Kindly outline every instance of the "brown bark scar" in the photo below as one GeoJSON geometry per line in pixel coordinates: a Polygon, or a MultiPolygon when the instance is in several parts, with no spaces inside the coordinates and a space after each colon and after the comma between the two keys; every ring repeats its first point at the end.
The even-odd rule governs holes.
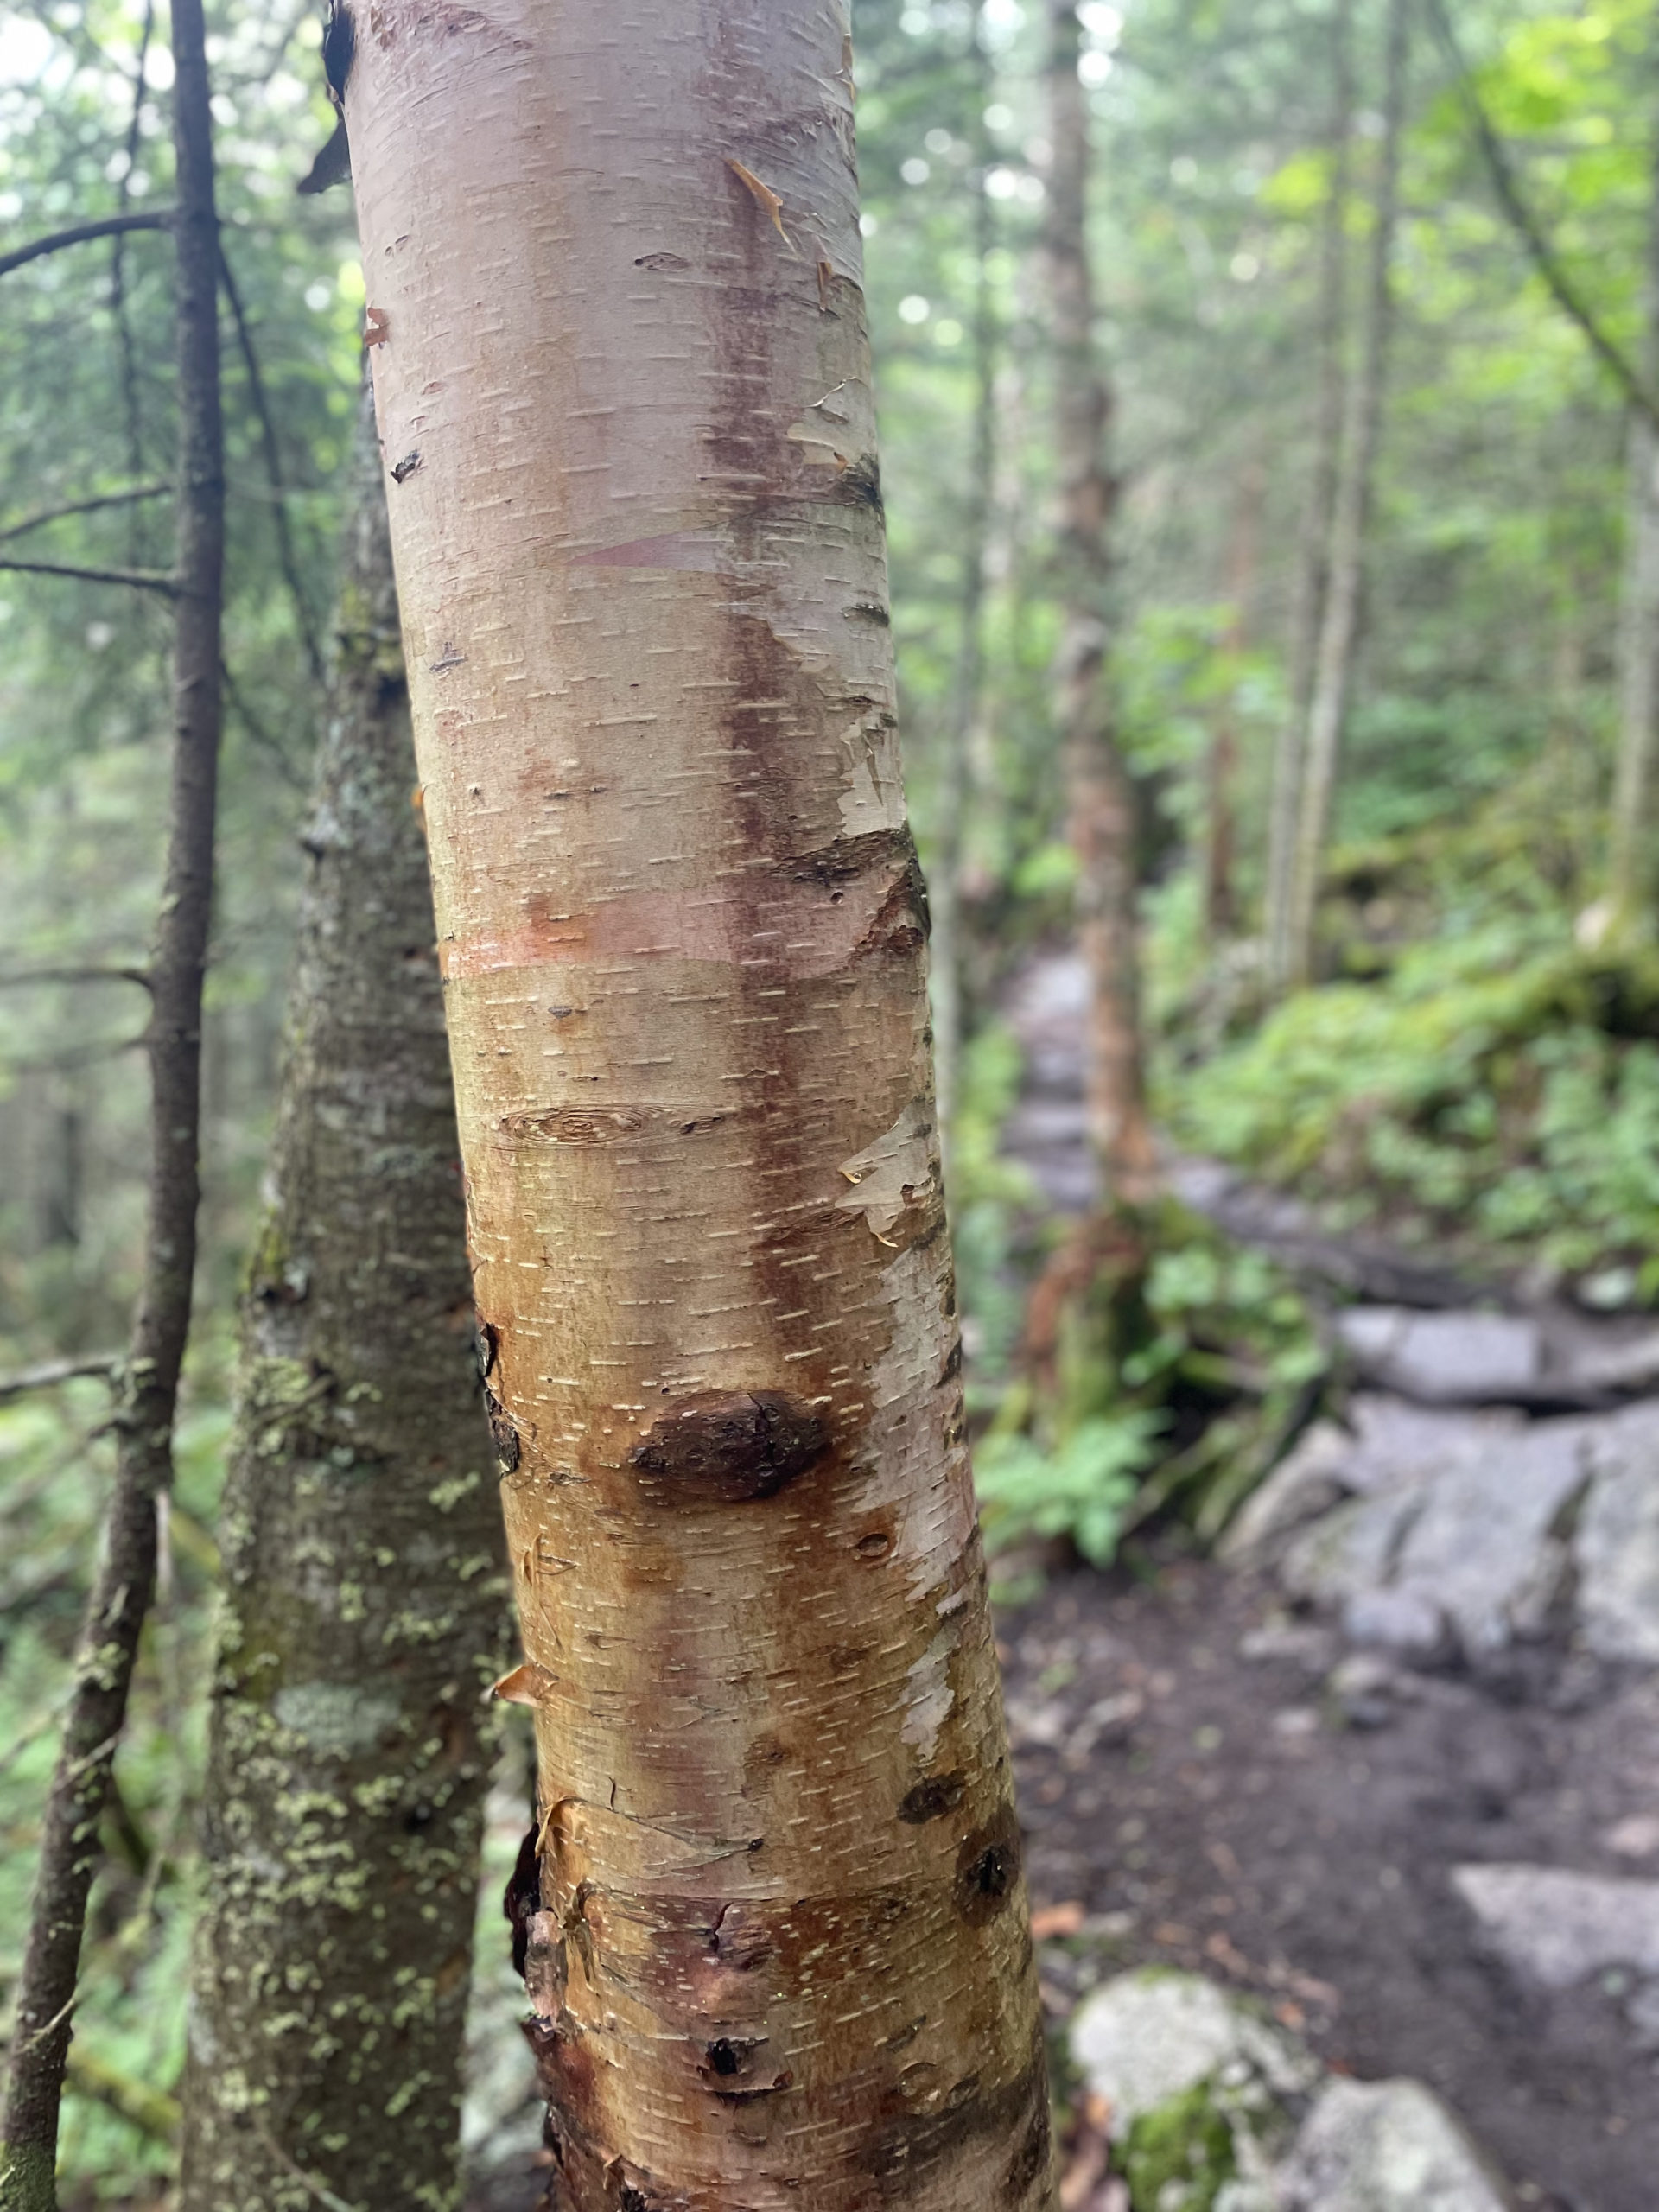
{"type": "Polygon", "coordinates": [[[386,343],[390,335],[390,319],[387,311],[372,306],[365,308],[363,337],[365,346],[374,347],[386,343]]]}

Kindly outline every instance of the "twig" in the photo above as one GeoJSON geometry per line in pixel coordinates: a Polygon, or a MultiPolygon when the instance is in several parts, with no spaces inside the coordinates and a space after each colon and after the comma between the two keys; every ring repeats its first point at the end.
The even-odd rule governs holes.
{"type": "MultiPolygon", "coordinates": [[[[126,423],[129,465],[135,477],[143,472],[143,461],[137,358],[128,310],[125,276],[125,235],[118,233],[113,242],[111,264],[111,302],[117,332],[126,423]]],[[[154,26],[154,0],[145,0],[135,73],[134,92],[125,148],[126,165],[118,186],[119,205],[124,212],[130,202],[131,175],[137,158],[146,82],[148,53],[154,26]]],[[[142,537],[137,517],[130,536],[130,556],[136,561],[142,537]]]]}
{"type": "Polygon", "coordinates": [[[1553,296],[1622,388],[1628,401],[1659,429],[1659,399],[1650,393],[1621,350],[1606,334],[1572,283],[1522,193],[1506,149],[1489,118],[1442,0],[1427,0],[1431,19],[1455,74],[1458,87],[1503,210],[1521,238],[1553,296]]]}
{"type": "Polygon", "coordinates": [[[270,754],[283,780],[295,791],[307,790],[308,779],[289,758],[283,745],[248,705],[245,695],[234,679],[227,665],[221,666],[221,679],[226,700],[257,746],[270,754]]]}
{"type": "Polygon", "coordinates": [[[177,598],[180,585],[173,575],[156,571],[100,568],[0,557],[0,571],[38,574],[74,580],[113,584],[156,592],[168,598],[177,598]]]}
{"type": "Polygon", "coordinates": [[[22,1728],[0,1754],[0,1775],[7,1771],[30,1744],[48,1732],[60,1719],[67,1704],[67,1696],[61,1696],[52,1702],[22,1728]]]}
{"type": "Polygon", "coordinates": [[[52,1388],[79,1377],[98,1376],[111,1378],[121,1365],[122,1354],[111,1352],[92,1355],[72,1356],[46,1362],[0,1376],[0,1402],[36,1389],[52,1388]]]}
{"type": "Polygon", "coordinates": [[[92,496],[41,511],[0,529],[0,543],[8,542],[52,523],[72,517],[111,507],[130,505],[170,494],[175,487],[169,483],[162,482],[136,486],[119,492],[92,496]]]}
{"type": "Polygon", "coordinates": [[[87,221],[42,237],[0,257],[0,276],[34,260],[82,242],[130,232],[170,230],[173,226],[178,212],[171,207],[153,210],[136,211],[87,221]]]}
{"type": "Polygon", "coordinates": [[[362,2208],[350,2204],[330,2190],[326,2184],[301,2167],[276,2140],[256,2113],[250,2113],[255,2132],[278,2163],[327,2212],[362,2212],[362,2208]]]}
{"type": "Polygon", "coordinates": [[[226,296],[231,307],[255,414],[259,424],[264,460],[273,497],[273,513],[281,567],[290,594],[313,681],[320,686],[325,682],[325,667],[312,616],[303,589],[289,523],[287,487],[282,463],[280,444],[243,302],[221,240],[219,249],[219,270],[226,296]]]}
{"type": "Polygon", "coordinates": [[[69,2084],[78,2094],[100,2101],[131,2126],[158,2142],[170,2143],[176,2136],[181,2115],[179,2100],[165,2092],[150,2088],[76,2043],[71,2049],[68,2063],[69,2084]]]}
{"type": "Polygon", "coordinates": [[[151,979],[147,970],[131,968],[86,966],[54,968],[0,975],[0,989],[54,984],[71,984],[120,982],[133,984],[148,990],[151,988],[151,979]]]}
{"type": "Polygon", "coordinates": [[[96,1065],[102,1061],[145,1048],[151,1042],[148,1033],[125,1038],[99,1040],[60,1052],[25,1058],[2,1056],[4,1066],[14,1074],[57,1073],[96,1065]]]}

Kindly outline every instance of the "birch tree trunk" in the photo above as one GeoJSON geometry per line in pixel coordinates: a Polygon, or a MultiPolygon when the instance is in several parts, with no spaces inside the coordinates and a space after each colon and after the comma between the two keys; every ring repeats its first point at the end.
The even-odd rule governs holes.
{"type": "Polygon", "coordinates": [[[1329,835],[1340,750],[1349,710],[1363,608],[1367,527],[1381,431],[1393,309],[1391,266],[1397,211],[1399,156],[1406,88],[1409,0],[1389,0],[1386,22],[1386,88],[1370,252],[1366,317],[1332,518],[1330,559],[1307,732],[1306,752],[1293,878],[1287,981],[1299,988],[1312,980],[1318,890],[1329,835]]]}
{"type": "Polygon", "coordinates": [[[1293,967],[1294,887],[1307,730],[1327,589],[1334,504],[1343,427],[1345,375],[1346,239],[1353,95],[1351,55],[1352,0],[1336,0],[1330,20],[1332,107],[1330,184],[1322,215],[1316,338],[1318,378],[1313,467],[1301,533],[1292,619],[1289,700],[1275,744],[1271,791],[1266,906],[1267,969],[1269,989],[1276,997],[1290,986],[1293,967]]]}
{"type": "MultiPolygon", "coordinates": [[[[1618,653],[1620,722],[1609,842],[1608,911],[1611,929],[1619,934],[1652,923],[1652,786],[1656,751],[1659,747],[1659,433],[1643,410],[1632,406],[1629,415],[1625,563],[1619,616],[1618,653]]],[[[1659,147],[1655,149],[1647,257],[1642,376],[1648,391],[1659,391],[1659,147]]]]}
{"type": "Polygon", "coordinates": [[[489,1759],[480,1715],[508,1644],[505,1563],[491,1444],[478,1385],[460,1168],[424,843],[411,799],[414,764],[378,440],[365,399],[339,602],[336,653],[306,848],[311,868],[301,920],[266,1219],[245,1300],[237,1427],[220,1525],[226,1585],[210,1727],[203,1853],[207,1888],[195,1947],[181,2192],[181,2212],[308,2212],[321,2190],[365,2212],[448,2212],[459,2202],[460,2063],[489,1759]]]}
{"type": "Polygon", "coordinates": [[[538,1893],[527,1900],[527,1983],[562,2204],[585,2212],[1035,2207],[1053,2202],[1044,2063],[1010,1773],[963,1428],[959,1351],[926,1046],[925,911],[901,791],[854,163],[850,34],[838,0],[712,0],[611,20],[579,0],[505,0],[487,15],[384,0],[360,23],[346,97],[368,276],[367,312],[447,989],[475,1280],[525,1657],[501,1690],[533,1706],[542,1780],[538,1893]]]}

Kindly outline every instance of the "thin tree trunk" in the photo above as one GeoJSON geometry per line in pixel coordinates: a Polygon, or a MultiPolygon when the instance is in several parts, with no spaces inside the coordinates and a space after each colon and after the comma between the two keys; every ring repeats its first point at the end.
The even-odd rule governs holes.
{"type": "Polygon", "coordinates": [[[1348,715],[1363,607],[1367,527],[1381,431],[1393,312],[1391,264],[1397,213],[1399,156],[1406,90],[1409,0],[1389,0],[1386,26],[1386,90],[1370,254],[1367,315],[1332,520],[1330,563],[1308,726],[1305,772],[1293,874],[1287,981],[1299,988],[1311,981],[1318,892],[1329,835],[1341,746],[1348,715]]]}
{"type": "MultiPolygon", "coordinates": [[[[1652,837],[1652,789],[1656,751],[1659,749],[1659,432],[1645,411],[1632,407],[1629,417],[1625,569],[1621,598],[1618,641],[1620,721],[1609,841],[1608,905],[1611,925],[1618,933],[1650,924],[1654,873],[1649,849],[1652,837]]],[[[1645,287],[1645,325],[1641,372],[1646,390],[1659,390],[1659,148],[1655,148],[1645,287]]]]}
{"type": "Polygon", "coordinates": [[[738,0],[716,11],[649,9],[607,29],[583,0],[505,0],[486,18],[383,0],[345,91],[370,287],[367,311],[434,873],[479,1304],[526,1658],[501,1689],[534,1707],[542,1781],[539,1864],[524,1898],[531,2036],[549,2098],[560,2204],[575,2212],[889,2204],[975,2212],[1052,2204],[1046,2088],[1014,1808],[963,1427],[958,1344],[925,1040],[925,907],[900,784],[854,166],[850,40],[840,10],[738,0]]]}
{"type": "Polygon", "coordinates": [[[1346,382],[1344,340],[1347,284],[1346,237],[1353,95],[1351,51],[1352,0],[1336,0],[1330,20],[1332,109],[1330,186],[1322,214],[1319,276],[1315,338],[1319,380],[1313,431],[1313,467],[1301,531],[1293,611],[1289,701],[1275,742],[1271,792],[1266,906],[1267,968],[1269,988],[1276,996],[1289,987],[1293,966],[1294,881],[1307,731],[1326,595],[1346,382]]]}
{"type": "Polygon", "coordinates": [[[117,1413],[117,1464],[105,1536],[76,1657],[73,1687],[49,1797],[20,1985],[6,2103],[0,2205],[7,2212],[48,2212],[55,2202],[54,2172],[59,2108],[73,2013],[86,1904],[99,1858],[98,1834],[156,1567],[157,1500],[170,1484],[172,1432],[178,1380],[188,1330],[196,1245],[201,1001],[211,906],[219,738],[224,483],[217,304],[218,251],[208,83],[200,0],[173,0],[174,118],[179,207],[175,221],[181,451],[175,658],[175,734],[168,852],[150,980],[151,1152],[143,1285],[117,1413]]]}
{"type": "Polygon", "coordinates": [[[320,2186],[365,2212],[435,2212],[458,2203],[460,2069],[487,1763],[480,1701],[504,1663],[509,1624],[499,1506],[474,1357],[460,1166],[424,842],[411,798],[414,764],[378,444],[365,394],[338,606],[336,653],[306,846],[311,869],[301,918],[266,1218],[245,1299],[236,1431],[220,1524],[226,1583],[210,1727],[204,1840],[207,1895],[196,1938],[181,2194],[184,2212],[304,2212],[320,2186]]]}
{"type": "Polygon", "coordinates": [[[1052,162],[1046,236],[1055,397],[1055,441],[1060,496],[1060,639],[1056,658],[1056,718],[1065,763],[1070,835],[1078,863],[1075,911],[1090,986],[1085,1065],[1090,1131],[1109,1207],[1140,1205],[1156,1191],[1156,1158],[1147,1106],[1141,1033],[1135,803],[1130,780],[1116,741],[1107,666],[1111,575],[1109,531],[1116,488],[1106,455],[1113,397],[1095,345],[1093,291],[1086,219],[1090,153],[1087,99],[1077,74],[1082,37],[1075,0],[1051,0],[1049,81],[1052,162]]]}
{"type": "Polygon", "coordinates": [[[1245,465],[1238,487],[1227,563],[1227,590],[1232,607],[1223,645],[1233,666],[1233,677],[1221,702],[1207,764],[1204,887],[1205,934],[1217,945],[1235,933],[1239,918],[1235,874],[1237,843],[1235,785],[1238,753],[1237,671],[1249,632],[1250,602],[1254,593],[1266,475],[1259,460],[1245,465]]]}
{"type": "Polygon", "coordinates": [[[964,834],[973,782],[971,753],[983,705],[985,663],[983,628],[987,563],[996,461],[996,321],[988,264],[995,237],[992,203],[986,185],[993,153],[982,111],[992,88],[982,37],[982,8],[976,15],[976,107],[974,225],[975,287],[972,340],[975,396],[960,584],[960,641],[944,755],[938,781],[938,829],[935,865],[928,878],[932,923],[930,957],[938,1119],[947,1160],[957,1101],[963,1031],[963,1003],[962,883],[964,834]]]}

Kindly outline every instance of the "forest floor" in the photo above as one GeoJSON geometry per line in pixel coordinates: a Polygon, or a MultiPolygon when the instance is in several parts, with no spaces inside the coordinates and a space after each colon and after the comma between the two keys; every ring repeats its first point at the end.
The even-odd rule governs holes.
{"type": "Polygon", "coordinates": [[[1344,1694],[1329,1688],[1341,1645],[1328,1626],[1286,1618],[1281,1595],[1263,1574],[1173,1559],[1147,1581],[1078,1571],[1057,1579],[1000,1628],[1036,1925],[1065,1925],[1084,1909],[1078,1933],[1043,1946],[1045,2001],[1058,2019],[1092,1983],[1123,1967],[1156,1962],[1192,1968],[1262,1999],[1332,2066],[1365,2078],[1411,2075],[1432,2086],[1494,2154],[1523,2204],[1560,2212],[1653,2212],[1659,2140],[1654,2058],[1616,2000],[1629,1986],[1613,1974],[1562,1992],[1529,1988],[1489,1951],[1451,1878],[1454,1866],[1484,1861],[1630,1873],[1618,1841],[1643,1840],[1659,1784],[1659,1680],[1586,1675],[1568,1656],[1539,1654],[1484,1681],[1464,1669],[1363,1677],[1344,1694]],[[1090,1715],[1107,1720],[1089,1745],[1090,1715]]]}

